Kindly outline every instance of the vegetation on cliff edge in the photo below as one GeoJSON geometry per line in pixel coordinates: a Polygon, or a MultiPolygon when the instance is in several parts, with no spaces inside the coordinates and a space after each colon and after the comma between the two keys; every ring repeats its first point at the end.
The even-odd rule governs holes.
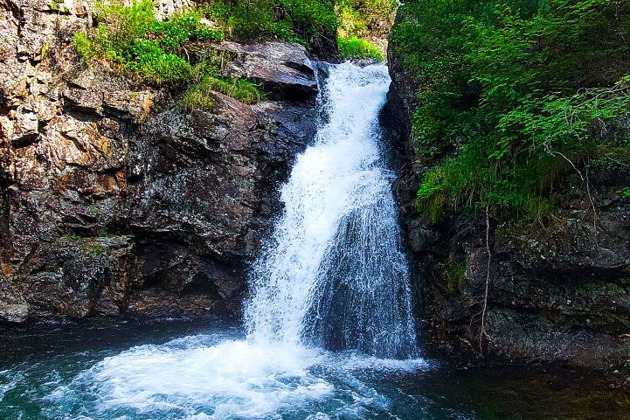
{"type": "Polygon", "coordinates": [[[184,107],[190,109],[196,108],[207,109],[211,108],[213,103],[212,91],[217,91],[247,103],[254,103],[262,99],[263,95],[254,84],[245,80],[234,78],[225,78],[220,75],[219,67],[210,57],[194,65],[190,63],[186,47],[191,42],[201,40],[221,41],[224,37],[222,30],[212,28],[203,22],[204,12],[200,9],[189,9],[173,15],[164,21],[160,21],[155,17],[154,3],[150,0],[140,0],[127,7],[118,2],[98,3],[96,11],[98,26],[87,34],[79,32],[74,35],[74,44],[77,51],[86,61],[101,59],[107,61],[115,69],[127,74],[135,75],[147,82],[158,85],[181,86],[189,86],[181,103],[184,107]]]}
{"type": "Polygon", "coordinates": [[[335,14],[333,0],[229,0],[210,0],[203,8],[208,18],[218,23],[229,37],[237,39],[247,39],[276,38],[300,43],[308,47],[318,46],[324,37],[334,37],[337,27],[337,18],[335,14]]]}
{"type": "MultiPolygon", "coordinates": [[[[219,67],[212,57],[192,65],[187,48],[191,42],[203,40],[218,41],[228,38],[244,40],[277,38],[301,43],[310,48],[321,44],[329,36],[334,43],[339,24],[357,29],[352,33],[366,30],[365,15],[375,19],[379,14],[375,8],[384,2],[393,7],[393,0],[342,0],[336,11],[333,0],[322,1],[308,0],[211,0],[170,16],[162,22],[155,17],[155,3],[151,0],[137,0],[126,6],[118,0],[97,2],[95,13],[97,26],[87,33],[77,32],[73,38],[76,51],[87,61],[106,60],[114,69],[156,85],[189,86],[182,100],[183,107],[209,109],[213,103],[212,91],[217,91],[247,103],[254,103],[262,99],[263,95],[254,84],[246,80],[222,77],[219,67]],[[361,18],[351,18],[353,8],[362,9],[361,18]],[[336,16],[342,12],[345,18],[336,16]]],[[[354,35],[347,37],[339,33],[339,44],[342,57],[348,59],[369,58],[382,62],[383,56],[376,46],[354,35]]]]}
{"type": "Polygon", "coordinates": [[[338,44],[340,56],[344,59],[371,59],[380,62],[384,60],[383,54],[377,46],[366,40],[354,36],[346,38],[342,36],[338,36],[338,44]]]}
{"type": "Polygon", "coordinates": [[[95,15],[98,25],[95,29],[86,34],[80,32],[75,34],[74,43],[79,54],[87,61],[94,59],[105,59],[121,71],[135,74],[148,81],[157,84],[183,84],[190,80],[191,64],[184,58],[185,46],[188,42],[203,39],[220,40],[224,37],[221,32],[201,23],[201,13],[195,9],[173,15],[167,21],[161,22],[156,19],[153,2],[149,0],[141,0],[128,7],[116,2],[98,3],[95,15]]]}
{"type": "Polygon", "coordinates": [[[418,159],[432,167],[423,177],[417,200],[418,209],[436,221],[446,209],[481,208],[522,218],[540,219],[552,212],[558,196],[572,178],[587,191],[589,169],[615,162],[630,162],[630,149],[626,126],[630,113],[630,43],[630,3],[618,0],[411,0],[402,5],[402,21],[394,27],[392,49],[417,85],[418,108],[412,112],[412,127],[418,159]]]}
{"type": "Polygon", "coordinates": [[[377,61],[384,61],[383,53],[378,46],[371,42],[375,38],[387,38],[398,4],[398,0],[336,0],[335,9],[339,20],[338,37],[337,37],[340,55],[344,59],[371,59],[377,61]]]}

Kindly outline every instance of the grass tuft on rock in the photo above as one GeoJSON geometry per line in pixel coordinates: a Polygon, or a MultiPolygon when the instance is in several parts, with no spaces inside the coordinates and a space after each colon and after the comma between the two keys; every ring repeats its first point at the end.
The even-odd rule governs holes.
{"type": "Polygon", "coordinates": [[[249,81],[244,79],[233,78],[229,79],[223,79],[210,75],[204,75],[200,81],[189,86],[181,101],[183,108],[190,110],[196,109],[211,110],[214,103],[213,92],[219,92],[247,104],[254,104],[263,100],[264,96],[257,86],[249,81]]]}

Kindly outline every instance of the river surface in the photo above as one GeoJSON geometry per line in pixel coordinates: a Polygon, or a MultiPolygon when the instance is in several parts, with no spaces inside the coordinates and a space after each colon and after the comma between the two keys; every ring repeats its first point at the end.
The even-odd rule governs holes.
{"type": "MultiPolygon", "coordinates": [[[[217,368],[209,368],[194,361],[189,364],[164,366],[156,377],[152,365],[161,363],[140,358],[133,362],[121,355],[146,353],[156,349],[182,345],[182,339],[200,343],[225,340],[239,340],[245,337],[245,330],[239,325],[221,325],[215,321],[128,322],[115,324],[91,322],[2,331],[0,370],[0,419],[149,419],[226,418],[214,413],[210,402],[212,395],[203,395],[212,387],[217,368]],[[117,374],[120,380],[130,381],[139,374],[139,363],[162,393],[149,398],[142,391],[131,395],[121,391],[116,397],[84,376],[103,360],[125,360],[117,374]],[[190,385],[198,394],[181,394],[183,379],[172,375],[181,373],[185,365],[193,372],[190,385]],[[168,403],[175,386],[180,390],[179,404],[188,408],[176,408],[168,403]],[[146,402],[152,399],[156,401],[152,406],[146,402]],[[138,406],[140,397],[145,402],[138,406]]],[[[630,393],[621,389],[608,389],[608,378],[578,371],[512,366],[480,368],[459,366],[447,360],[430,359],[417,370],[373,369],[368,366],[351,366],[352,357],[348,356],[345,367],[341,357],[335,373],[325,367],[313,366],[307,369],[336,385],[334,395],[321,393],[319,399],[305,399],[287,391],[283,402],[267,397],[255,404],[249,399],[242,399],[242,408],[262,410],[257,415],[252,411],[231,418],[293,419],[322,418],[357,419],[564,419],[627,419],[630,412],[630,393]],[[259,415],[273,406],[273,412],[259,415]]]]}
{"type": "Polygon", "coordinates": [[[9,419],[196,419],[460,419],[493,418],[592,418],[606,412],[609,419],[628,412],[628,400],[612,392],[582,400],[578,378],[561,380],[557,376],[521,371],[515,368],[484,371],[447,368],[442,362],[422,358],[412,310],[410,275],[391,187],[395,175],[387,168],[378,115],[385,102],[390,80],[385,65],[360,67],[347,63],[330,67],[320,104],[321,122],[315,141],[297,157],[288,180],[280,189],[284,208],[249,275],[249,296],[244,305],[243,326],[227,326],[213,322],[200,326],[193,323],[139,324],[132,323],[88,328],[77,325],[4,335],[0,365],[0,416],[9,419]]]}

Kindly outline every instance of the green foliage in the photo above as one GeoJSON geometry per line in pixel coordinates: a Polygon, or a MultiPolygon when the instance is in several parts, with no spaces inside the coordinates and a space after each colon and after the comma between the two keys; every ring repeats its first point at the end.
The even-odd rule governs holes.
{"type": "Polygon", "coordinates": [[[50,43],[47,42],[43,44],[40,51],[40,59],[43,61],[47,56],[51,50],[52,47],[50,43]]]}
{"type": "Polygon", "coordinates": [[[190,64],[182,58],[174,54],[166,53],[154,40],[137,40],[130,45],[121,55],[124,68],[132,71],[141,77],[145,80],[150,81],[159,85],[164,84],[182,84],[187,82],[190,78],[191,68],[190,64]]]}
{"type": "Polygon", "coordinates": [[[447,281],[446,288],[449,294],[453,294],[462,293],[466,286],[466,259],[450,256],[446,263],[444,272],[447,281]]]}
{"type": "Polygon", "coordinates": [[[193,67],[187,60],[186,45],[190,42],[204,39],[217,41],[223,38],[222,33],[202,23],[203,13],[199,10],[190,10],[171,16],[167,21],[161,22],[155,18],[153,3],[149,0],[142,0],[127,7],[118,2],[100,3],[97,11],[98,27],[88,34],[78,33],[74,34],[74,45],[80,56],[87,61],[102,59],[109,61],[118,70],[140,76],[143,80],[159,85],[169,85],[188,86],[181,102],[185,109],[211,109],[213,102],[213,92],[219,92],[246,103],[256,103],[264,98],[258,87],[246,80],[231,78],[222,78],[217,66],[211,59],[205,60],[193,67]]]}
{"type": "Polygon", "coordinates": [[[342,59],[372,59],[380,62],[384,60],[383,51],[377,46],[371,43],[368,39],[384,38],[388,36],[389,29],[393,21],[398,4],[398,0],[336,0],[335,9],[338,16],[339,26],[337,41],[340,55],[342,59]]]}
{"type": "Polygon", "coordinates": [[[337,19],[333,7],[332,0],[319,1],[315,0],[210,0],[205,7],[205,11],[208,16],[221,24],[225,32],[236,38],[246,39],[266,37],[284,39],[301,43],[308,46],[319,42],[320,37],[336,33],[337,19]]]}
{"type": "Polygon", "coordinates": [[[404,19],[394,28],[392,48],[418,84],[419,107],[413,112],[412,123],[418,158],[429,162],[439,160],[439,164],[425,174],[418,194],[417,207],[436,221],[445,209],[484,208],[532,219],[541,219],[553,210],[554,194],[561,182],[574,175],[581,179],[584,165],[598,158],[604,142],[607,148],[626,147],[627,130],[616,129],[630,114],[630,86],[625,75],[630,69],[630,3],[619,0],[492,0],[481,2],[470,0],[417,0],[405,2],[402,11],[404,19]]]}
{"type": "Polygon", "coordinates": [[[93,48],[93,43],[91,39],[85,34],[80,32],[76,32],[74,36],[73,40],[75,48],[80,56],[86,61],[91,60],[94,56],[95,52],[93,48]]]}
{"type": "Polygon", "coordinates": [[[220,31],[210,28],[201,22],[203,15],[201,11],[193,9],[185,13],[176,14],[170,17],[166,22],[153,21],[149,28],[149,33],[158,40],[159,44],[165,51],[174,52],[181,52],[186,43],[194,40],[203,39],[210,39],[215,41],[219,41],[223,39],[223,35],[220,31]]]}
{"type": "Polygon", "coordinates": [[[630,188],[627,188],[623,190],[621,194],[622,198],[630,199],[630,188]]]}
{"type": "Polygon", "coordinates": [[[69,13],[69,11],[68,7],[64,4],[64,0],[51,0],[49,4],[51,10],[60,13],[65,13],[65,14],[69,13]]]}
{"type": "Polygon", "coordinates": [[[245,103],[252,104],[259,102],[265,97],[256,85],[244,79],[234,78],[225,79],[218,77],[213,70],[202,69],[198,78],[199,80],[188,88],[182,99],[181,104],[184,108],[190,110],[197,109],[210,110],[214,104],[214,92],[219,92],[245,103]]]}
{"type": "Polygon", "coordinates": [[[339,53],[342,59],[370,59],[382,62],[384,58],[383,54],[377,46],[366,40],[354,36],[347,38],[339,35],[338,40],[339,53]]]}
{"type": "Polygon", "coordinates": [[[74,44],[77,51],[85,60],[106,59],[121,71],[133,73],[148,81],[159,85],[164,84],[174,85],[186,83],[190,79],[191,65],[182,57],[186,43],[202,39],[219,40],[223,37],[220,31],[212,29],[201,23],[202,13],[196,10],[191,10],[174,15],[164,22],[159,21],[155,18],[153,1],[149,0],[139,0],[128,7],[116,1],[98,4],[96,16],[99,23],[96,29],[87,34],[75,33],[74,44]]]}

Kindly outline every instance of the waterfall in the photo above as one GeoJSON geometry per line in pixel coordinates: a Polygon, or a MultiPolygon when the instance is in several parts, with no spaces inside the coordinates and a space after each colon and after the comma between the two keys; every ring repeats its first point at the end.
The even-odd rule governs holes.
{"type": "Polygon", "coordinates": [[[331,68],[323,100],[329,118],[320,128],[313,145],[298,157],[288,181],[282,188],[281,198],[285,208],[261,257],[255,265],[251,277],[252,296],[245,311],[249,336],[255,340],[271,340],[320,346],[333,350],[356,350],[381,357],[403,357],[415,354],[416,342],[412,317],[408,267],[402,249],[395,205],[391,189],[393,174],[386,170],[379,142],[378,114],[384,103],[390,82],[386,66],[370,66],[362,68],[346,63],[331,68]]]}
{"type": "Polygon", "coordinates": [[[68,384],[59,386],[45,398],[49,405],[41,418],[164,419],[276,419],[389,418],[390,400],[364,380],[366,370],[378,382],[375,373],[413,372],[426,366],[426,362],[418,358],[412,317],[408,267],[402,249],[391,185],[394,175],[386,169],[379,142],[378,113],[383,106],[390,81],[385,66],[358,67],[350,64],[333,65],[322,99],[324,119],[313,143],[296,160],[292,172],[280,194],[285,208],[250,275],[251,295],[245,306],[246,336],[229,329],[185,337],[157,345],[141,345],[105,358],[80,373],[68,384]]]}

